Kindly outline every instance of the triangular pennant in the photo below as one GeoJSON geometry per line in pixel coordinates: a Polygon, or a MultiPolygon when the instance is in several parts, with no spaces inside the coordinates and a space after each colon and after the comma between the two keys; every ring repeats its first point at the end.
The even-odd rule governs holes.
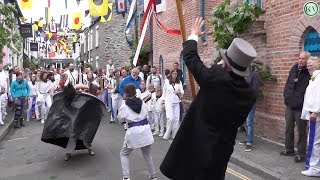
{"type": "Polygon", "coordinates": [[[89,11],[90,15],[100,17],[98,16],[103,16],[107,13],[108,9],[108,0],[89,0],[89,11]]]}
{"type": "Polygon", "coordinates": [[[29,10],[32,9],[32,0],[20,0],[22,10],[23,9],[29,10]]]}

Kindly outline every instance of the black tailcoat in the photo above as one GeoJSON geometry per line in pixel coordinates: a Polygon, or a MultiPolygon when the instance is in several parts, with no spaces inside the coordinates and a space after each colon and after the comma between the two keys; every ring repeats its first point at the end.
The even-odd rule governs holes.
{"type": "Polygon", "coordinates": [[[179,130],[168,151],[160,167],[161,172],[170,179],[179,180],[213,180],[224,179],[228,161],[233,151],[238,127],[244,123],[250,110],[254,103],[256,97],[254,92],[244,78],[236,75],[234,73],[225,71],[221,66],[215,64],[212,68],[207,68],[200,59],[197,50],[197,42],[192,40],[183,43],[183,57],[188,68],[191,72],[200,86],[200,89],[195,99],[190,106],[181,125],[179,130]]]}

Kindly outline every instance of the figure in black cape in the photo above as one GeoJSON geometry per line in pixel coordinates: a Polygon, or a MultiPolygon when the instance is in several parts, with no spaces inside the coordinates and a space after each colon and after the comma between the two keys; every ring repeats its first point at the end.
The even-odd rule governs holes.
{"type": "Polygon", "coordinates": [[[188,39],[183,45],[183,58],[189,70],[193,75],[200,87],[198,94],[190,106],[180,127],[160,167],[161,172],[170,179],[179,180],[219,180],[224,179],[228,161],[233,151],[238,127],[244,123],[250,110],[254,103],[256,97],[254,91],[246,82],[244,77],[249,75],[250,71],[250,64],[257,54],[254,48],[247,42],[240,38],[235,38],[227,50],[220,50],[222,60],[218,63],[209,68],[204,65],[197,52],[198,36],[202,34],[201,28],[205,22],[201,18],[197,18],[191,29],[191,34],[188,39]]]}
{"type": "Polygon", "coordinates": [[[75,150],[88,149],[89,155],[95,155],[91,144],[94,138],[98,128],[101,120],[106,113],[106,109],[104,103],[96,97],[90,94],[85,93],[81,92],[76,92],[73,86],[70,84],[64,88],[63,92],[60,92],[54,95],[53,99],[53,103],[49,111],[47,119],[45,123],[42,135],[41,140],[47,143],[53,144],[61,147],[66,148],[66,152],[65,161],[68,161],[71,157],[71,153],[75,150]]]}

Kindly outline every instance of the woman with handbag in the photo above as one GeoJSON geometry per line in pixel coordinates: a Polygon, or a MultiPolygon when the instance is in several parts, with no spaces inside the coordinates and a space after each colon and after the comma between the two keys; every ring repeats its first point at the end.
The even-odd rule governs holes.
{"type": "Polygon", "coordinates": [[[180,109],[180,105],[181,99],[184,93],[183,86],[181,82],[178,77],[178,72],[175,70],[173,70],[170,75],[169,77],[169,81],[166,81],[163,88],[163,95],[165,103],[166,116],[167,118],[166,131],[163,137],[163,139],[169,139],[171,133],[171,137],[174,138],[177,132],[179,127],[180,109]]]}

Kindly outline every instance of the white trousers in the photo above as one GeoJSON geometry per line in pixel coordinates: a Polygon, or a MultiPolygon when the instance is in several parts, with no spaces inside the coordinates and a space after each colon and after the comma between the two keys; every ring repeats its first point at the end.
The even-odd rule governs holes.
{"type": "Polygon", "coordinates": [[[309,121],[309,128],[308,145],[308,149],[306,163],[306,167],[307,169],[311,169],[318,174],[320,174],[320,121],[309,121]]]}
{"type": "Polygon", "coordinates": [[[159,132],[159,126],[160,128],[160,133],[164,133],[164,121],[163,117],[164,113],[162,112],[153,112],[154,122],[155,128],[155,132],[159,132]]]}
{"type": "MultiPolygon", "coordinates": [[[[28,109],[27,118],[31,119],[32,117],[32,113],[31,108],[32,110],[32,104],[34,97],[29,97],[28,104],[28,109]]],[[[35,105],[35,109],[36,119],[39,119],[39,107],[36,103],[35,105]]]]}
{"type": "Polygon", "coordinates": [[[115,121],[115,120],[117,116],[117,112],[122,104],[123,100],[123,99],[119,94],[118,98],[111,98],[112,107],[111,114],[111,121],[115,121]]]}
{"type": "Polygon", "coordinates": [[[52,100],[50,95],[44,95],[44,97],[43,97],[45,102],[40,105],[41,115],[41,119],[46,119],[50,108],[52,104],[52,100]]]}
{"type": "Polygon", "coordinates": [[[155,125],[154,122],[154,115],[152,111],[148,111],[148,118],[147,119],[151,129],[153,130],[155,125]]]}
{"type": "Polygon", "coordinates": [[[170,135],[171,132],[171,137],[174,138],[177,132],[179,127],[180,109],[179,103],[165,103],[166,114],[167,118],[166,131],[163,137],[165,139],[169,139],[170,135]]]}
{"type": "MultiPolygon", "coordinates": [[[[4,123],[2,119],[2,113],[0,113],[0,124],[3,125],[4,123]]],[[[0,103],[0,110],[2,107],[2,103],[0,103]]]]}
{"type": "MultiPolygon", "coordinates": [[[[130,178],[129,160],[129,156],[133,149],[129,148],[128,148],[124,145],[121,150],[120,152],[121,164],[122,168],[123,178],[130,178]]],[[[147,145],[149,146],[142,147],[141,150],[143,156],[147,166],[149,174],[149,178],[155,178],[156,176],[156,174],[153,162],[151,155],[151,145],[147,145]]]]}
{"type": "Polygon", "coordinates": [[[4,107],[1,107],[2,120],[5,120],[7,112],[6,107],[2,105],[0,105],[4,107]]]}

